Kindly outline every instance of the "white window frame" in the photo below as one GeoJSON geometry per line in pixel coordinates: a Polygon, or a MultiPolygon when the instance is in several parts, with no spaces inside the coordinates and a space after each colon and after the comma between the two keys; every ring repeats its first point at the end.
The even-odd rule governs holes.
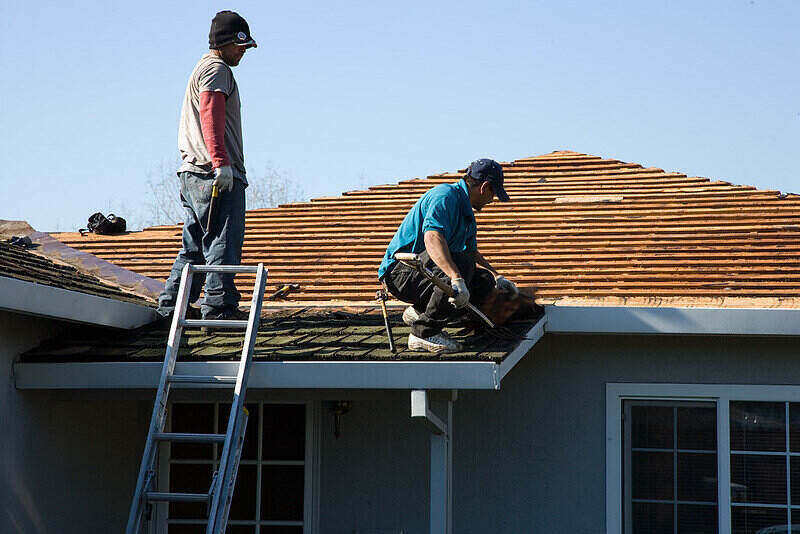
{"type": "Polygon", "coordinates": [[[800,386],[777,385],[677,384],[607,383],[606,388],[606,533],[611,534],[622,534],[624,525],[623,510],[623,423],[622,419],[623,401],[631,400],[701,401],[714,402],[717,408],[718,501],[719,534],[731,534],[730,456],[730,402],[735,401],[796,402],[800,402],[800,386]]]}
{"type": "MultiPolygon", "coordinates": [[[[257,403],[262,405],[277,404],[275,405],[303,404],[306,408],[306,428],[304,460],[304,495],[303,528],[304,534],[318,534],[320,530],[319,512],[321,422],[322,407],[320,401],[262,400],[258,398],[246,401],[246,404],[257,403]]],[[[170,458],[167,450],[168,444],[164,443],[159,459],[159,482],[162,487],[169,487],[169,468],[170,458]]],[[[158,506],[155,511],[157,515],[155,523],[159,525],[157,532],[167,532],[167,506],[158,506]]],[[[169,403],[206,403],[216,405],[222,403],[229,403],[229,400],[213,400],[185,398],[169,403]]],[[[262,428],[263,408],[259,413],[259,428],[262,428]]],[[[257,482],[257,489],[261,487],[259,478],[257,482]]],[[[232,524],[243,524],[235,520],[232,524]]],[[[262,454],[259,449],[259,459],[262,454]]]]}

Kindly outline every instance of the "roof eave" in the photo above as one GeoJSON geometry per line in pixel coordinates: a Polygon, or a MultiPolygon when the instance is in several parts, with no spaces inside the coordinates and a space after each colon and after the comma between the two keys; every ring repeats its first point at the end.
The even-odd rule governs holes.
{"type": "Polygon", "coordinates": [[[744,308],[698,308],[607,306],[570,306],[546,305],[547,321],[546,331],[552,333],[634,334],[701,335],[755,335],[778,336],[800,336],[800,309],[744,308]]]}
{"type": "MultiPolygon", "coordinates": [[[[421,361],[306,361],[254,362],[250,382],[250,388],[293,389],[468,389],[498,390],[505,375],[528,354],[544,333],[708,335],[745,335],[800,336],[800,309],[763,309],[634,307],[618,306],[569,306],[547,305],[545,316],[529,330],[521,344],[501,362],[421,361]]],[[[73,363],[15,363],[16,387],[20,389],[151,389],[156,387],[162,366],[161,362],[77,362],[73,363]]],[[[237,362],[178,362],[176,373],[199,375],[234,375],[237,362]]],[[[4,294],[0,284],[0,306],[4,294]]]]}
{"type": "Polygon", "coordinates": [[[157,312],[150,307],[60,288],[6,277],[0,277],[0,309],[14,312],[91,325],[124,329],[133,329],[154,321],[158,316],[157,312]]]}
{"type": "MultiPolygon", "coordinates": [[[[493,362],[413,362],[390,361],[385,362],[367,361],[289,361],[267,362],[253,362],[248,385],[250,389],[470,389],[497,390],[500,386],[498,374],[499,365],[493,362]]],[[[111,362],[33,363],[18,362],[14,366],[15,385],[19,389],[153,389],[157,387],[163,362],[111,362]]],[[[226,376],[235,375],[239,365],[237,361],[209,362],[177,362],[175,374],[226,376]]]]}

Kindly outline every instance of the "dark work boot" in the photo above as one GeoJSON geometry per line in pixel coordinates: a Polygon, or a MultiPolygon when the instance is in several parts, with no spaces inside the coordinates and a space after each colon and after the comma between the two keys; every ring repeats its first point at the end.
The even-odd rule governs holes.
{"type": "MultiPolygon", "coordinates": [[[[230,320],[247,321],[249,318],[249,310],[245,311],[238,308],[227,308],[220,311],[211,312],[202,319],[207,320],[230,320]]],[[[203,326],[202,329],[203,333],[208,333],[224,329],[220,327],[208,326],[203,326]]]]}

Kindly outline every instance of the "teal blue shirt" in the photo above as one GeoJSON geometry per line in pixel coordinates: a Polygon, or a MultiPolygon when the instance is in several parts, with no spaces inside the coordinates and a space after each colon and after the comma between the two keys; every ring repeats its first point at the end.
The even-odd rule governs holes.
{"type": "Polygon", "coordinates": [[[378,277],[382,278],[390,267],[395,263],[394,254],[398,252],[422,253],[425,249],[424,238],[425,232],[433,230],[438,231],[443,235],[451,253],[460,253],[477,250],[476,238],[477,228],[473,210],[469,198],[466,182],[463,179],[454,184],[441,184],[426,192],[409,211],[390,242],[378,271],[378,277]]]}

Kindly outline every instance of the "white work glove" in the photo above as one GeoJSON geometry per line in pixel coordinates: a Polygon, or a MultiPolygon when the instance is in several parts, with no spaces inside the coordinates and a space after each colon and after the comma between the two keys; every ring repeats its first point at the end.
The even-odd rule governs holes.
{"type": "Polygon", "coordinates": [[[519,293],[517,286],[511,281],[507,279],[504,276],[500,275],[495,279],[496,287],[499,291],[510,292],[516,297],[519,293]]]}
{"type": "Polygon", "coordinates": [[[451,281],[451,287],[454,292],[454,296],[448,298],[448,301],[457,308],[461,308],[469,304],[470,294],[466,284],[463,278],[456,278],[451,281]]]}
{"type": "Polygon", "coordinates": [[[222,166],[214,170],[214,177],[220,192],[225,192],[233,190],[233,179],[232,168],[229,166],[222,166]]]}

